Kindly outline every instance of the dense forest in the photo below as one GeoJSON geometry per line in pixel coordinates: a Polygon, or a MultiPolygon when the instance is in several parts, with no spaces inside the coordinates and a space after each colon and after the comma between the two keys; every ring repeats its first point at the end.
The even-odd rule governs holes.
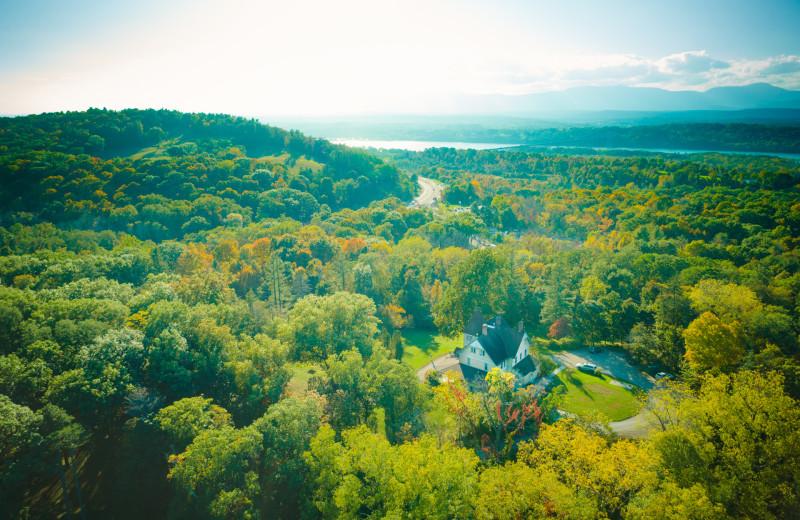
{"type": "MultiPolygon", "coordinates": [[[[795,160],[712,154],[638,157],[441,149],[373,155],[232,116],[148,110],[89,111],[0,119],[0,517],[5,518],[113,518],[212,518],[761,519],[800,518],[800,352],[800,166],[795,160]],[[633,365],[667,371],[678,377],[638,396],[641,414],[652,427],[644,438],[619,437],[602,412],[563,414],[564,388],[519,387],[495,371],[477,386],[418,373],[403,357],[410,331],[458,337],[474,309],[524,324],[539,357],[592,344],[623,354],[633,365]],[[422,176],[448,185],[438,209],[410,205],[422,176]]],[[[754,140],[774,141],[772,131],[750,127],[754,140]]]]}

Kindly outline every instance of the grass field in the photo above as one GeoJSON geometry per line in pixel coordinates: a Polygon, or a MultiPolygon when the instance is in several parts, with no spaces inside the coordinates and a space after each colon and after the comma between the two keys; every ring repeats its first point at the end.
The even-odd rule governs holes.
{"type": "MultiPolygon", "coordinates": [[[[181,143],[181,136],[161,142],[154,146],[147,147],[137,150],[131,149],[130,159],[138,160],[143,158],[152,159],[166,158],[170,157],[166,150],[170,147],[181,143]]],[[[122,156],[125,152],[120,153],[122,156]]]]}
{"type": "Polygon", "coordinates": [[[456,348],[462,346],[462,339],[459,337],[449,338],[440,334],[426,331],[414,330],[409,330],[402,333],[402,341],[404,349],[402,360],[410,364],[414,369],[418,369],[430,362],[431,358],[435,359],[444,354],[451,352],[456,348]]]}
{"type": "Polygon", "coordinates": [[[286,391],[298,396],[304,396],[307,392],[309,380],[315,373],[319,371],[318,367],[310,363],[290,363],[287,367],[292,375],[291,379],[286,388],[286,391]]]}
{"type": "Polygon", "coordinates": [[[637,414],[639,405],[634,391],[610,384],[611,378],[606,375],[602,378],[578,371],[570,372],[565,371],[553,378],[553,385],[563,385],[566,389],[565,401],[561,407],[565,411],[578,414],[595,409],[603,413],[613,421],[623,420],[637,414]]]}
{"type": "Polygon", "coordinates": [[[274,165],[279,164],[287,168],[290,173],[296,174],[300,173],[302,169],[309,169],[315,172],[321,171],[325,165],[317,162],[304,156],[297,158],[293,165],[289,167],[287,163],[291,158],[290,153],[282,153],[284,154],[277,155],[263,156],[255,159],[256,162],[261,163],[267,163],[274,166],[274,165]]]}
{"type": "Polygon", "coordinates": [[[545,338],[534,336],[529,333],[529,338],[533,347],[542,355],[547,355],[562,352],[573,346],[562,340],[555,341],[545,338]]]}

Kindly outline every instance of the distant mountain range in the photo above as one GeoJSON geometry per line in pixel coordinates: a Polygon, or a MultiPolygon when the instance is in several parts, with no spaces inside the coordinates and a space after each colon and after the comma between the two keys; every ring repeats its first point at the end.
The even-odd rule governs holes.
{"type": "Polygon", "coordinates": [[[435,96],[434,105],[439,109],[432,111],[437,113],[484,114],[520,114],[529,115],[571,111],[623,111],[658,112],[772,109],[800,109],[800,91],[791,91],[763,83],[737,87],[717,87],[704,92],[690,91],[672,91],[656,88],[615,86],[611,87],[576,87],[565,90],[523,95],[480,95],[460,94],[456,95],[442,94],[435,96]]]}
{"type": "Polygon", "coordinates": [[[533,129],[593,126],[624,126],[708,123],[740,123],[785,126],[800,126],[800,91],[791,91],[763,83],[737,87],[717,87],[704,92],[690,91],[671,91],[655,88],[627,87],[579,87],[558,91],[524,95],[500,95],[438,94],[428,97],[427,110],[421,109],[415,113],[350,116],[261,118],[263,122],[283,127],[298,129],[311,135],[327,138],[424,139],[436,135],[438,139],[455,140],[456,135],[464,136],[465,129],[475,130],[479,135],[481,129],[533,129]]]}
{"type": "Polygon", "coordinates": [[[553,92],[515,96],[499,95],[443,95],[431,105],[437,107],[424,113],[306,118],[262,119],[269,124],[298,129],[307,134],[328,139],[343,138],[357,139],[518,144],[546,146],[656,148],[777,153],[800,153],[800,93],[761,83],[740,87],[721,87],[702,92],[626,87],[582,87],[553,92]]]}

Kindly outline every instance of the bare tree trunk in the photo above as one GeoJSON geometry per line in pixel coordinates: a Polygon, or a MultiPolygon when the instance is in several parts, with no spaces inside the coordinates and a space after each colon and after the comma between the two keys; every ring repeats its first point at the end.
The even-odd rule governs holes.
{"type": "Polygon", "coordinates": [[[59,462],[59,466],[63,492],[65,504],[66,514],[67,519],[70,520],[72,519],[71,513],[71,509],[69,501],[68,492],[65,476],[65,469],[66,467],[64,454],[62,452],[59,462]]]}
{"type": "Polygon", "coordinates": [[[82,520],[86,520],[82,500],[76,466],[74,455],[74,451],[72,446],[69,447],[72,466],[75,482],[77,494],[78,499],[81,513],[82,520]]]}

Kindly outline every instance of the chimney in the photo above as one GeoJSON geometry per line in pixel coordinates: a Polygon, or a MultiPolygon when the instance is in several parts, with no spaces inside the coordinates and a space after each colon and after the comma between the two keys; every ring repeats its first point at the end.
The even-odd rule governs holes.
{"type": "Polygon", "coordinates": [[[520,321],[518,324],[518,331],[520,334],[524,332],[524,324],[522,320],[520,320],[520,321]]]}
{"type": "Polygon", "coordinates": [[[502,319],[500,315],[497,315],[495,320],[496,322],[496,326],[499,327],[502,319]]]}
{"type": "Polygon", "coordinates": [[[482,326],[482,335],[484,335],[484,336],[488,334],[488,326],[485,322],[482,326]]]}

